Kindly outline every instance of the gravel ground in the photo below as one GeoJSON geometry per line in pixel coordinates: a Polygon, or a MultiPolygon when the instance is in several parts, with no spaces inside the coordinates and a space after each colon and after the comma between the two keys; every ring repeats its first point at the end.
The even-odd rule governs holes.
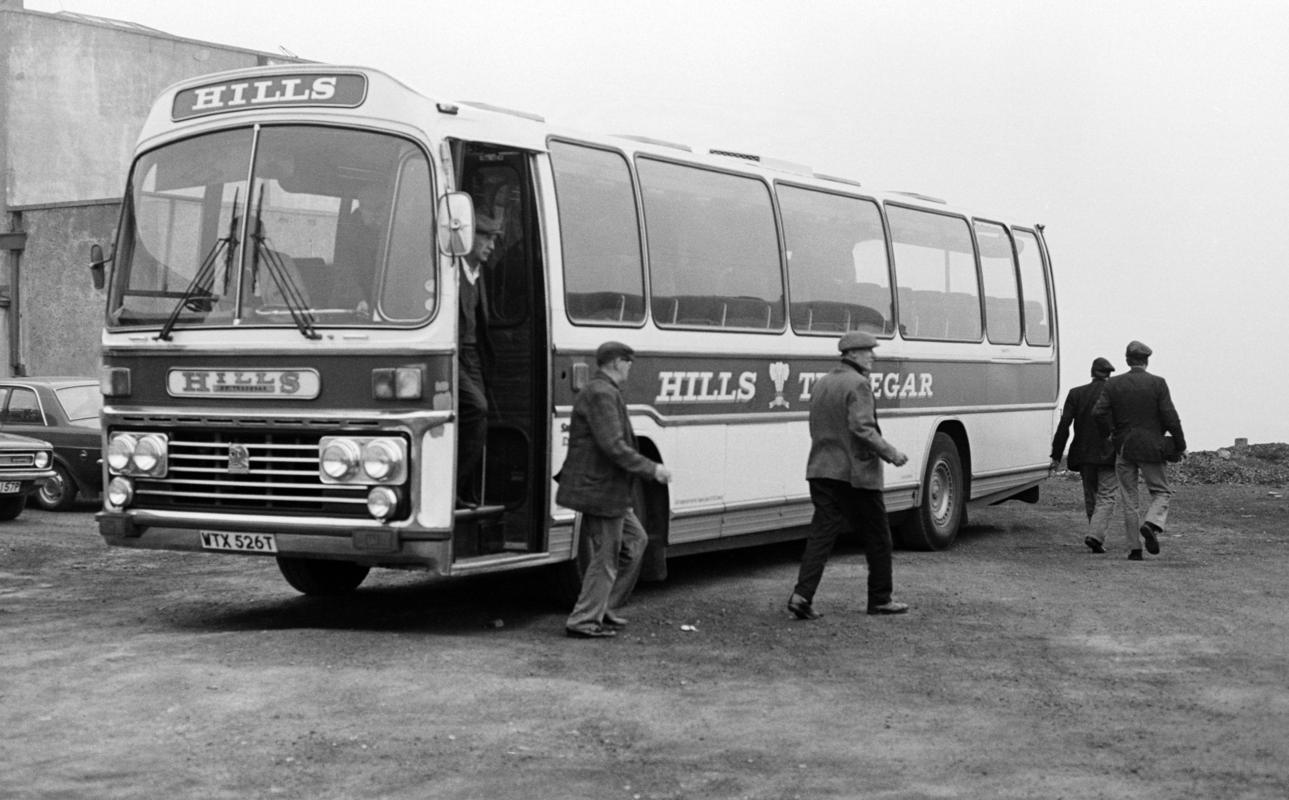
{"type": "Polygon", "coordinates": [[[90,509],[59,515],[30,510],[0,530],[0,798],[624,798],[1283,798],[1289,794],[1288,504],[1279,485],[1183,484],[1159,556],[1128,563],[1119,544],[1100,556],[1085,549],[1078,482],[1055,478],[1037,506],[1013,503],[978,510],[950,552],[896,554],[896,595],[914,606],[906,617],[877,618],[863,614],[864,557],[848,542],[835,553],[815,602],[825,617],[813,623],[790,620],[784,610],[801,545],[791,544],[674,560],[669,581],[639,588],[626,634],[610,641],[572,641],[561,636],[563,614],[535,575],[436,583],[416,574],[377,572],[350,598],[326,601],[297,596],[264,558],[109,550],[98,537],[90,509]]]}

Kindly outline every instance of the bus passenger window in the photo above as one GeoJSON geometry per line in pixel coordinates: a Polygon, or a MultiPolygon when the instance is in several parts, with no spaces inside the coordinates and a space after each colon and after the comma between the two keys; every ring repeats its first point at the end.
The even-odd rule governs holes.
{"type": "Polygon", "coordinates": [[[553,141],[550,145],[563,254],[566,313],[574,323],[639,325],[644,319],[643,265],[634,190],[626,160],[615,152],[553,141]]]}
{"type": "Polygon", "coordinates": [[[977,220],[974,224],[980,256],[981,271],[985,294],[986,329],[989,341],[998,344],[1019,344],[1021,337],[1020,303],[1016,265],[1011,239],[1005,227],[1001,225],[977,220]]]}
{"type": "Polygon", "coordinates": [[[657,325],[776,332],[783,328],[784,311],[779,249],[771,200],[766,184],[758,179],[641,157],[637,163],[642,189],[648,237],[653,315],[657,325]]]}
{"type": "Polygon", "coordinates": [[[788,264],[792,326],[797,333],[832,335],[851,330],[864,330],[878,334],[891,334],[894,330],[894,317],[883,228],[878,208],[873,201],[783,185],[777,187],[789,255],[788,264]]]}
{"type": "Polygon", "coordinates": [[[1045,346],[1052,344],[1051,327],[1049,317],[1047,276],[1036,235],[1031,231],[1020,229],[1013,229],[1019,260],[1022,295],[1024,299],[1024,321],[1026,340],[1030,345],[1045,346]]]}
{"type": "Polygon", "coordinates": [[[888,205],[887,212],[890,225],[898,287],[900,292],[900,323],[909,338],[979,341],[983,331],[974,244],[966,220],[960,217],[901,206],[888,205]]]}

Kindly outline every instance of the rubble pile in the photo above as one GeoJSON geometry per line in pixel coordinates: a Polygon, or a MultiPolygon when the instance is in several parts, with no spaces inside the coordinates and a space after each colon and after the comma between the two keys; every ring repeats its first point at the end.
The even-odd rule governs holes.
{"type": "Polygon", "coordinates": [[[1289,443],[1271,443],[1190,453],[1179,463],[1170,465],[1170,477],[1176,484],[1243,484],[1284,486],[1289,485],[1289,443]]]}

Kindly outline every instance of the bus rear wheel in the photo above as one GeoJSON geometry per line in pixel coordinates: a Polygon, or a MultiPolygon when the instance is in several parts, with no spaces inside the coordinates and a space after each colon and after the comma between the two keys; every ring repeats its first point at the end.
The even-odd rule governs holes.
{"type": "Polygon", "coordinates": [[[900,544],[908,549],[929,551],[946,549],[953,544],[965,514],[965,484],[960,454],[954,440],[947,434],[939,432],[933,438],[922,486],[921,501],[918,507],[910,512],[896,529],[900,544]]]}
{"type": "Polygon", "coordinates": [[[277,561],[280,572],[289,584],[298,591],[306,595],[315,596],[332,596],[346,594],[357,588],[368,574],[370,567],[349,562],[293,557],[278,556],[277,561]]]}

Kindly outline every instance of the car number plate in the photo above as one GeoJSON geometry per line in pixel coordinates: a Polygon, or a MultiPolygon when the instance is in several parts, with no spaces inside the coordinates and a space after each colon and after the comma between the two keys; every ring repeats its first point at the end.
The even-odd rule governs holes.
{"type": "Polygon", "coordinates": [[[0,494],[7,494],[18,493],[21,489],[21,483],[14,481],[5,481],[0,483],[0,494]]]}
{"type": "Polygon", "coordinates": [[[275,536],[270,534],[233,533],[227,532],[200,531],[201,547],[207,550],[253,553],[278,553],[275,536]]]}

